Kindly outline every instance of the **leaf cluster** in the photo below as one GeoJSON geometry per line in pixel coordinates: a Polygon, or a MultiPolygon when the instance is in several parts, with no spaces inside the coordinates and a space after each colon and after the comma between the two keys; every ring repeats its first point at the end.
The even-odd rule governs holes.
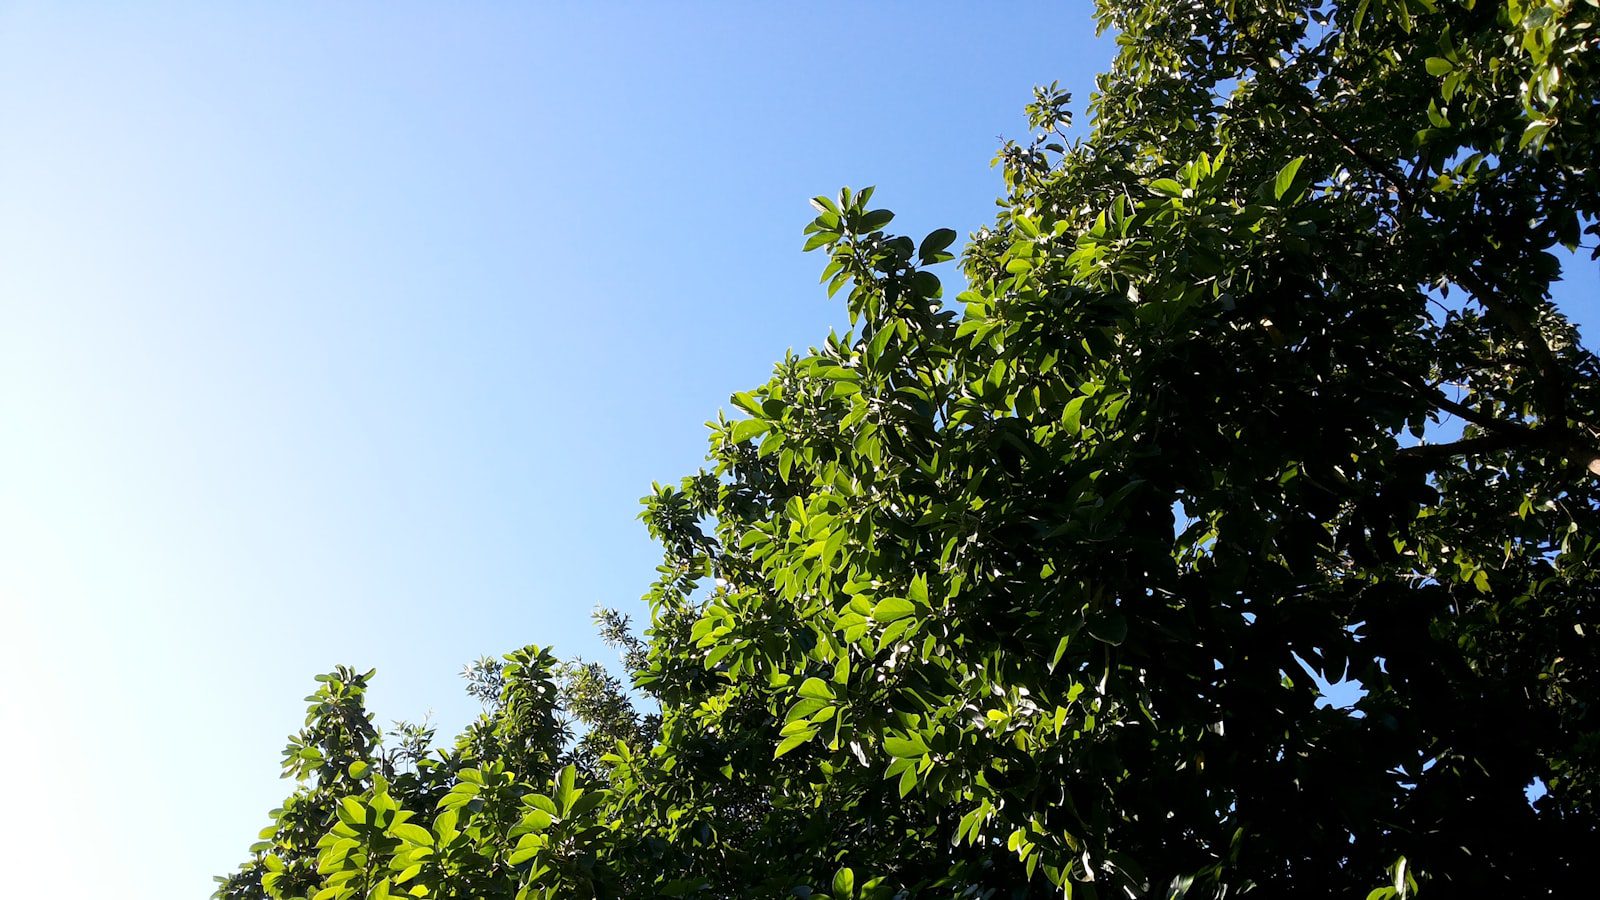
{"type": "Polygon", "coordinates": [[[364,681],[346,672],[326,683],[285,765],[304,783],[223,897],[469,896],[926,897],[1332,895],[1551,895],[1576,882],[1600,831],[1600,366],[1550,299],[1560,250],[1600,236],[1600,9],[1593,0],[1101,1],[1097,15],[1120,49],[1090,102],[1090,133],[1069,141],[1068,96],[1043,87],[1027,111],[1036,136],[999,152],[1007,189],[998,215],[961,252],[966,289],[950,303],[933,268],[954,259],[955,231],[897,236],[869,189],[816,198],[805,249],[828,254],[821,281],[845,299],[853,330],[785,360],[713,425],[707,469],[644,497],[643,521],[664,550],[643,641],[613,618],[601,624],[624,647],[631,684],[659,706],[659,716],[637,717],[621,681],[590,665],[571,665],[563,694],[554,659],[534,650],[510,658],[497,706],[449,752],[402,775],[384,771],[355,704],[364,681]],[[561,702],[591,729],[571,758],[561,702]],[[1332,683],[1360,695],[1345,707],[1328,703],[1332,683]]]}

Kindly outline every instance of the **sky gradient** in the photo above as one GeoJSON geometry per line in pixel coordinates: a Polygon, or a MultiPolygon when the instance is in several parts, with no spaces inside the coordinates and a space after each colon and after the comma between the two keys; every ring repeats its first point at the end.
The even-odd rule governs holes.
{"type": "MultiPolygon", "coordinates": [[[[764,378],[785,349],[816,345],[844,316],[815,283],[824,260],[799,253],[809,196],[872,183],[907,234],[989,222],[1001,183],[988,164],[1002,135],[1020,137],[1032,85],[1057,80],[1085,100],[1113,47],[1094,38],[1087,3],[661,4],[140,4],[6,4],[0,10],[0,723],[14,782],[0,853],[13,896],[206,897],[291,786],[277,780],[278,749],[300,723],[313,675],[341,662],[380,670],[370,699],[381,724],[430,712],[446,737],[476,712],[456,675],[466,660],[533,642],[608,661],[588,622],[597,602],[638,613],[658,556],[635,517],[652,480],[673,480],[700,465],[709,417],[764,378]]],[[[1598,323],[1593,266],[1563,294],[1591,337],[1598,323]]]]}
{"type": "Polygon", "coordinates": [[[456,674],[468,659],[538,641],[567,654],[612,658],[592,637],[589,612],[599,602],[637,612],[658,558],[635,515],[651,483],[693,472],[704,454],[706,420],[765,377],[784,350],[817,344],[844,316],[815,283],[824,260],[799,253],[809,196],[872,183],[909,233],[984,225],[1001,186],[989,163],[1001,135],[1021,136],[1031,85],[1058,79],[1085,97],[1112,48],[1093,39],[1086,4],[659,4],[337,4],[8,4],[0,9],[0,697],[14,785],[0,851],[15,896],[206,897],[291,786],[277,780],[278,750],[300,722],[313,675],[341,662],[380,670],[370,699],[381,724],[429,712],[449,736],[476,711],[456,674]]]}

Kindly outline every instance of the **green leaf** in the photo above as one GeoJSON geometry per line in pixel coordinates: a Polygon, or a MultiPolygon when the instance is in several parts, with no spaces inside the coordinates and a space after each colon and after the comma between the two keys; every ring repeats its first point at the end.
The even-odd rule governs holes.
{"type": "Polygon", "coordinates": [[[537,856],[544,848],[537,844],[521,844],[508,856],[507,862],[513,866],[521,864],[537,856]]]}
{"type": "Polygon", "coordinates": [[[735,443],[742,443],[766,433],[770,427],[770,423],[760,419],[746,419],[733,423],[730,432],[730,439],[735,443]]]}
{"type": "Polygon", "coordinates": [[[854,894],[855,887],[853,870],[845,866],[837,871],[832,880],[832,897],[836,900],[849,900],[854,894]]]}
{"type": "Polygon", "coordinates": [[[911,615],[915,612],[916,608],[908,599],[891,597],[883,600],[874,606],[872,613],[873,619],[879,622],[886,623],[893,622],[911,615]]]}
{"type": "Polygon", "coordinates": [[[904,798],[916,787],[917,780],[915,767],[908,767],[901,774],[898,784],[898,793],[899,797],[904,798]]]}
{"type": "Polygon", "coordinates": [[[929,747],[924,743],[920,735],[912,734],[904,736],[891,735],[884,737],[883,743],[884,749],[892,756],[899,758],[919,758],[926,755],[929,751],[929,747]]]}
{"type": "Polygon", "coordinates": [[[1525,149],[1531,144],[1537,148],[1541,143],[1552,125],[1548,120],[1534,119],[1525,129],[1518,143],[1518,149],[1525,149]]]}
{"type": "Polygon", "coordinates": [[[1062,424],[1069,433],[1076,434],[1081,431],[1081,419],[1083,407],[1090,398],[1080,395],[1067,403],[1062,418],[1062,424]]]}
{"type": "Polygon", "coordinates": [[[1058,642],[1051,661],[1050,667],[1052,671],[1059,663],[1068,648],[1071,639],[1071,635],[1063,635],[1058,642]]]}
{"type": "Polygon", "coordinates": [[[957,239],[957,232],[948,228],[940,228],[928,234],[924,239],[918,249],[919,260],[924,264],[931,264],[937,262],[944,256],[944,251],[957,239]]]}
{"type": "Polygon", "coordinates": [[[863,233],[879,231],[894,219],[894,212],[884,209],[870,211],[861,217],[860,224],[858,230],[863,233]]]}
{"type": "Polygon", "coordinates": [[[913,602],[925,607],[930,607],[929,593],[926,575],[918,574],[912,578],[908,587],[907,598],[913,602]]]}
{"type": "Polygon", "coordinates": [[[389,830],[392,835],[410,843],[432,846],[434,842],[434,836],[428,829],[416,824],[406,823],[392,825],[389,830]]]}
{"type": "Polygon", "coordinates": [[[803,729],[784,738],[777,746],[773,754],[774,758],[781,757],[795,748],[811,740],[817,733],[817,729],[813,727],[803,729]]]}
{"type": "Polygon", "coordinates": [[[352,825],[363,824],[367,821],[367,809],[356,797],[347,796],[339,798],[339,815],[341,819],[352,825]]]}
{"type": "Polygon", "coordinates": [[[1171,178],[1158,178],[1150,183],[1151,189],[1156,193],[1172,197],[1182,197],[1185,189],[1181,183],[1171,178]]]}
{"type": "Polygon", "coordinates": [[[1274,185],[1275,198],[1281,200],[1292,186],[1299,170],[1306,157],[1298,157],[1285,165],[1277,174],[1274,185]]]}
{"type": "Polygon", "coordinates": [[[575,799],[566,812],[568,818],[580,817],[598,807],[607,800],[607,792],[602,790],[591,790],[583,793],[575,799]]]}
{"type": "Polygon", "coordinates": [[[1425,62],[1426,71],[1431,75],[1438,77],[1446,75],[1452,71],[1455,67],[1449,60],[1438,57],[1430,57],[1425,62]]]}
{"type": "Polygon", "coordinates": [[[574,765],[569,764],[560,771],[556,779],[555,792],[552,798],[559,809],[565,810],[570,807],[576,791],[576,769],[574,765]]]}
{"type": "Polygon", "coordinates": [[[829,701],[836,699],[834,692],[828,684],[819,678],[810,677],[803,682],[798,692],[801,697],[814,700],[829,701]]]}

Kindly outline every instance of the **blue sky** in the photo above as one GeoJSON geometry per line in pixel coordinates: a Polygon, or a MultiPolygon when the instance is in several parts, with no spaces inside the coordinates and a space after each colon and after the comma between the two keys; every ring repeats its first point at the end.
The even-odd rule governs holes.
{"type": "MultiPolygon", "coordinates": [[[[759,383],[786,348],[816,344],[843,315],[815,284],[822,260],[799,253],[809,195],[873,183],[907,233],[984,225],[1000,183],[988,165],[1001,135],[1021,136],[1031,85],[1057,80],[1085,99],[1112,47],[1093,38],[1087,3],[661,4],[334,4],[10,4],[0,9],[0,673],[0,723],[13,773],[0,857],[16,896],[201,897],[238,860],[288,786],[275,778],[283,737],[298,725],[312,676],[341,662],[380,670],[371,699],[381,722],[431,711],[446,735],[475,712],[456,675],[467,659],[539,641],[568,654],[603,656],[587,619],[597,602],[636,612],[657,558],[635,516],[650,483],[693,471],[704,453],[704,426],[733,392],[759,383]]],[[[1595,319],[1592,276],[1577,296],[1583,317],[1595,319]]]]}
{"type": "Polygon", "coordinates": [[[380,670],[371,699],[381,722],[432,712],[447,735],[475,711],[456,674],[467,659],[533,642],[600,657],[587,617],[596,602],[636,610],[657,558],[635,516],[650,483],[692,472],[703,455],[706,419],[765,376],[786,348],[815,344],[843,315],[815,284],[823,260],[799,253],[810,195],[873,183],[909,233],[989,221],[1000,182],[988,165],[1000,135],[1021,136],[1031,85],[1058,79],[1085,97],[1112,48],[1093,39],[1086,3],[662,4],[9,4],[0,9],[0,536],[0,724],[14,772],[0,853],[16,896],[201,897],[238,860],[288,786],[275,777],[284,736],[298,726],[313,675],[341,662],[380,670]]]}

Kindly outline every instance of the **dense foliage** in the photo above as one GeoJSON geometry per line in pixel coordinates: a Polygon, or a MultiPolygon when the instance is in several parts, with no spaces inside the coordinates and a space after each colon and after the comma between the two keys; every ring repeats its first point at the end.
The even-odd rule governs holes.
{"type": "Polygon", "coordinates": [[[1116,33],[1118,59],[1096,85],[1088,137],[1071,142],[1065,93],[1041,88],[1028,112],[1037,138],[1001,149],[1007,191],[998,220],[964,247],[965,292],[949,305],[931,268],[952,258],[955,233],[895,237],[868,190],[819,199],[807,249],[825,249],[828,293],[843,292],[856,330],[782,362],[766,385],[732,398],[746,417],[715,424],[708,469],[646,497],[645,522],[665,550],[643,643],[612,613],[601,623],[659,715],[639,716],[607,670],[528,648],[470,671],[485,716],[444,751],[417,727],[382,745],[361,702],[367,676],[343,669],[324,678],[284,766],[300,785],[218,898],[773,897],[1116,896],[1552,894],[1576,883],[1600,828],[1600,366],[1549,299],[1559,248],[1592,249],[1600,203],[1600,12],[1594,0],[1192,0],[1101,0],[1098,24],[1116,33]],[[1360,699],[1330,705],[1322,686],[1349,681],[1360,699]]]}

